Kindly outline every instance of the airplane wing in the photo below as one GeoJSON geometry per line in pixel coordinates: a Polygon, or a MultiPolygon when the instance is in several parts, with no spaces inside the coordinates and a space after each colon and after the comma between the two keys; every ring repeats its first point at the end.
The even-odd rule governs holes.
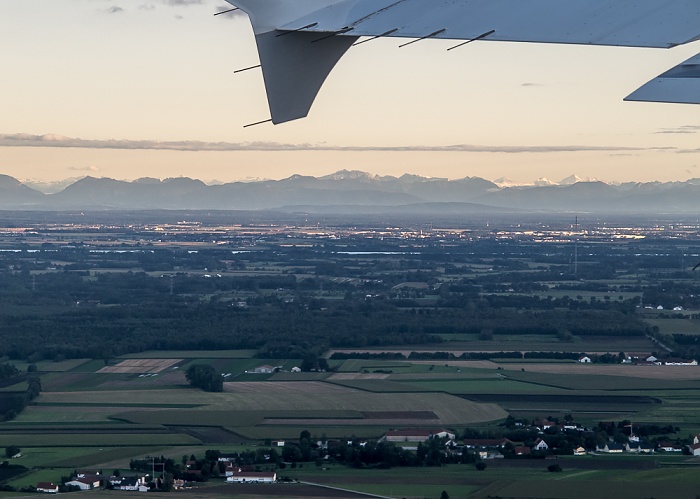
{"type": "Polygon", "coordinates": [[[226,0],[248,14],[254,29],[273,123],[282,123],[306,116],[326,77],[348,48],[361,37],[439,38],[467,41],[484,40],[668,48],[700,39],[700,1],[696,0],[226,0]]]}
{"type": "Polygon", "coordinates": [[[628,96],[623,100],[632,101],[659,102],[667,103],[700,104],[700,53],[680,64],[647,83],[628,96]]]}

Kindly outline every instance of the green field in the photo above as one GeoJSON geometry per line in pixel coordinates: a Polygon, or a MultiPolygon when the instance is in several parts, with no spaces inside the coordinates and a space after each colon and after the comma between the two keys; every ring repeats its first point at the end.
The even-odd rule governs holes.
{"type": "MultiPolygon", "coordinates": [[[[168,352],[164,355],[139,354],[138,359],[187,359],[178,369],[169,368],[154,376],[96,372],[106,365],[101,361],[58,362],[41,377],[46,390],[13,421],[0,424],[0,434],[5,445],[18,445],[24,453],[17,463],[36,469],[11,483],[20,487],[41,480],[54,480],[78,467],[100,466],[125,467],[131,457],[161,452],[176,458],[208,448],[230,448],[233,441],[257,444],[267,439],[296,439],[302,430],[309,430],[314,438],[379,437],[392,427],[446,427],[460,431],[466,427],[492,429],[510,413],[518,417],[538,418],[572,413],[578,421],[592,425],[601,420],[621,419],[681,426],[681,435],[700,431],[700,381],[693,371],[674,371],[687,376],[680,380],[670,371],[650,370],[647,377],[624,375],[626,366],[584,366],[563,362],[502,362],[348,360],[336,362],[338,373],[310,373],[244,374],[262,364],[278,365],[287,370],[301,362],[297,359],[254,359],[232,350],[228,356],[203,352],[201,357],[168,352]],[[213,364],[220,372],[232,372],[222,393],[209,393],[190,388],[183,377],[188,362],[213,364]]],[[[672,483],[678,498],[693,490],[692,469],[674,468],[682,465],[682,457],[670,456],[667,467],[651,471],[582,470],[565,458],[564,473],[548,473],[544,470],[488,468],[480,473],[470,465],[452,465],[416,474],[416,469],[364,470],[335,466],[323,471],[312,464],[283,473],[304,480],[388,497],[438,498],[444,489],[452,497],[557,497],[579,499],[582,490],[593,491],[600,497],[612,497],[624,490],[634,494],[652,490],[654,497],[666,497],[663,486],[672,483]]]]}
{"type": "Polygon", "coordinates": [[[652,326],[657,326],[662,334],[675,334],[696,335],[700,335],[700,319],[687,319],[669,318],[665,319],[652,318],[644,320],[652,326]]]}

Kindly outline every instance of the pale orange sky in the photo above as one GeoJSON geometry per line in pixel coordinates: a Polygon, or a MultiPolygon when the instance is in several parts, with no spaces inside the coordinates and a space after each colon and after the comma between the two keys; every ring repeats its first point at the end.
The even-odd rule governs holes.
{"type": "Polygon", "coordinates": [[[256,71],[234,75],[232,70],[258,63],[248,19],[213,17],[213,13],[226,7],[224,2],[207,0],[178,6],[167,0],[73,0],[38,4],[24,0],[0,1],[0,46],[5,54],[0,90],[0,172],[22,179],[54,180],[85,175],[119,178],[186,176],[224,181],[251,178],[281,178],[295,173],[321,175],[344,168],[396,175],[407,173],[454,178],[477,176],[492,179],[507,177],[523,183],[543,176],[557,181],[573,173],[610,181],[683,180],[697,176],[700,107],[622,102],[623,97],[653,77],[700,51],[700,43],[668,50],[564,46],[479,42],[449,53],[444,50],[452,42],[424,41],[399,50],[397,40],[379,40],[351,49],[329,77],[307,119],[277,126],[267,125],[244,129],[242,125],[269,117],[260,73],[256,71]],[[101,140],[120,140],[120,147],[134,147],[134,141],[164,142],[199,141],[203,151],[190,152],[156,149],[111,149],[94,145],[101,140]],[[75,147],[8,147],[22,142],[5,138],[20,133],[35,135],[54,134],[70,138],[75,147]],[[206,151],[216,141],[228,144],[224,152],[206,151]],[[459,144],[458,151],[442,149],[459,144]]]}

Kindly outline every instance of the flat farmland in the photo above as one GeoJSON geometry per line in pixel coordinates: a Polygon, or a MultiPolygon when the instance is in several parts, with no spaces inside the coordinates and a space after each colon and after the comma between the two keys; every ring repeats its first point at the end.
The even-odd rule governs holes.
{"type": "Polygon", "coordinates": [[[570,479],[565,476],[557,477],[559,480],[504,480],[475,493],[471,497],[477,499],[495,497],[515,497],[523,499],[559,498],[572,499],[588,499],[592,497],[603,499],[638,498],[681,499],[693,499],[697,497],[698,489],[697,481],[673,482],[638,482],[633,475],[617,480],[613,477],[607,477],[603,480],[595,481],[595,474],[584,475],[584,471],[576,475],[571,475],[570,479]]]}
{"type": "Polygon", "coordinates": [[[36,467],[67,468],[73,469],[117,460],[125,461],[128,467],[128,460],[139,455],[164,450],[166,446],[140,446],[106,447],[99,448],[82,446],[78,447],[54,447],[45,446],[41,447],[22,448],[22,457],[15,462],[29,468],[36,467]]]}
{"type": "MultiPolygon", "coordinates": [[[[373,393],[332,384],[312,381],[308,382],[250,382],[226,383],[226,392],[219,394],[210,394],[215,396],[205,408],[187,410],[149,411],[145,413],[133,411],[119,415],[126,419],[143,423],[186,424],[210,424],[221,425],[224,420],[226,426],[247,426],[258,424],[261,415],[270,417],[272,412],[283,417],[285,413],[293,419],[336,419],[337,415],[327,416],[329,411],[336,414],[340,411],[396,411],[400,412],[433,411],[442,424],[462,425],[505,418],[507,413],[494,404],[479,404],[441,393],[373,393]]],[[[391,420],[385,420],[386,426],[391,426],[391,420]]]]}
{"type": "Polygon", "coordinates": [[[524,369],[528,371],[558,375],[567,374],[581,376],[602,375],[667,380],[700,380],[700,366],[641,366],[617,364],[584,364],[580,363],[570,364],[555,364],[547,363],[537,364],[525,363],[521,364],[513,363],[507,363],[502,366],[508,370],[515,370],[524,369]]]}
{"type": "Polygon", "coordinates": [[[556,394],[562,392],[559,388],[552,386],[530,384],[503,378],[497,378],[495,379],[469,380],[431,380],[425,379],[412,381],[413,384],[427,390],[441,391],[456,394],[466,394],[485,393],[489,394],[530,393],[556,394]]]}
{"type": "Polygon", "coordinates": [[[376,393],[396,393],[419,392],[426,392],[437,391],[430,387],[423,387],[406,382],[397,382],[386,379],[339,379],[335,380],[329,380],[330,383],[349,388],[376,393]]]}
{"type": "Polygon", "coordinates": [[[271,381],[320,381],[329,378],[333,374],[326,372],[279,372],[268,378],[271,381]]]}
{"type": "MultiPolygon", "coordinates": [[[[652,351],[657,348],[655,344],[645,336],[622,337],[616,336],[577,336],[575,342],[563,341],[552,335],[494,335],[494,340],[479,340],[476,335],[459,335],[443,334],[444,342],[430,345],[417,345],[411,348],[401,347],[346,348],[330,350],[329,355],[336,352],[345,353],[398,353],[407,357],[411,352],[423,352],[427,353],[442,352],[449,352],[456,356],[472,352],[491,352],[496,353],[504,351],[536,352],[540,351],[557,352],[616,353],[623,351],[652,351]]],[[[399,359],[392,362],[403,362],[399,359]]]]}
{"type": "Polygon", "coordinates": [[[312,382],[293,383],[287,382],[266,382],[264,383],[230,383],[230,402],[233,407],[249,410],[263,410],[267,409],[284,410],[306,410],[310,411],[329,410],[386,411],[434,411],[444,424],[466,424],[471,422],[495,420],[507,416],[498,406],[474,404],[443,393],[372,393],[326,383],[312,382]]]}
{"type": "Polygon", "coordinates": [[[114,365],[106,366],[97,371],[99,373],[123,373],[128,374],[151,373],[159,373],[180,363],[184,360],[180,358],[172,359],[165,358],[161,359],[154,359],[130,359],[124,360],[114,365]]]}
{"type": "MultiPolygon", "coordinates": [[[[700,379],[675,379],[667,377],[647,377],[598,374],[594,371],[587,375],[558,373],[555,377],[548,373],[524,371],[512,371],[504,370],[502,375],[509,379],[532,384],[556,387],[573,390],[638,391],[665,390],[700,390],[700,379]]],[[[667,369],[684,366],[662,366],[667,369]]]]}
{"type": "MultiPolygon", "coordinates": [[[[60,361],[56,362],[52,361],[41,361],[36,364],[39,372],[64,372],[73,370],[82,365],[92,361],[89,359],[70,359],[68,360],[60,361]]],[[[16,365],[19,369],[26,370],[25,366],[18,363],[16,365]]]]}
{"type": "Polygon", "coordinates": [[[101,384],[100,388],[106,390],[151,390],[181,388],[189,386],[185,376],[185,372],[182,369],[178,370],[169,370],[165,372],[157,373],[153,373],[149,375],[130,375],[126,377],[118,379],[109,379],[101,384]]]}
{"type": "Polygon", "coordinates": [[[644,320],[652,326],[657,326],[662,334],[671,334],[700,335],[700,319],[681,319],[675,318],[663,319],[652,318],[644,320]]]}
{"type": "Polygon", "coordinates": [[[174,358],[197,359],[208,358],[212,359],[216,358],[233,359],[245,359],[252,358],[258,352],[255,350],[218,350],[172,351],[165,350],[163,351],[152,351],[129,354],[124,355],[119,358],[128,359],[162,359],[174,358]]]}
{"type": "Polygon", "coordinates": [[[42,377],[42,388],[45,392],[94,391],[97,387],[101,390],[133,390],[175,388],[188,385],[182,370],[169,370],[163,373],[153,373],[149,375],[116,373],[100,373],[80,372],[52,373],[42,377]]]}
{"type": "Polygon", "coordinates": [[[179,434],[160,434],[126,433],[118,432],[112,433],[100,431],[85,431],[81,434],[60,433],[52,434],[28,433],[24,434],[2,434],[3,445],[16,445],[23,448],[30,447],[73,447],[77,446],[94,447],[137,446],[157,446],[190,445],[202,443],[189,435],[179,434]]]}
{"type": "Polygon", "coordinates": [[[77,407],[73,406],[63,407],[29,406],[13,421],[17,423],[80,423],[111,422],[110,418],[119,409],[109,406],[89,407],[77,407]]]}
{"type": "Polygon", "coordinates": [[[108,406],[129,404],[150,405],[173,405],[177,406],[182,404],[195,405],[225,404],[226,394],[220,393],[209,393],[188,388],[179,389],[139,390],[114,390],[108,391],[96,390],[43,392],[35,401],[45,404],[59,404],[80,406],[84,404],[97,404],[108,406]]]}
{"type": "Polygon", "coordinates": [[[325,435],[328,438],[336,438],[340,439],[352,436],[377,439],[381,437],[388,429],[387,425],[376,426],[364,425],[360,426],[349,424],[330,426],[322,425],[316,426],[312,426],[313,421],[304,421],[304,425],[294,426],[271,426],[263,425],[247,427],[231,427],[229,430],[248,439],[255,440],[261,440],[271,438],[278,438],[294,440],[298,439],[300,431],[307,430],[312,433],[312,437],[325,435]]]}

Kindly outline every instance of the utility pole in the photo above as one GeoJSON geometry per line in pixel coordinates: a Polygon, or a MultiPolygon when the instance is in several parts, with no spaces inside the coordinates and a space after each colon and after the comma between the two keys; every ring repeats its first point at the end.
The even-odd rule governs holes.
{"type": "Polygon", "coordinates": [[[578,218],[576,215],[575,220],[575,229],[574,250],[574,275],[577,275],[578,257],[577,245],[578,241],[578,218]]]}

